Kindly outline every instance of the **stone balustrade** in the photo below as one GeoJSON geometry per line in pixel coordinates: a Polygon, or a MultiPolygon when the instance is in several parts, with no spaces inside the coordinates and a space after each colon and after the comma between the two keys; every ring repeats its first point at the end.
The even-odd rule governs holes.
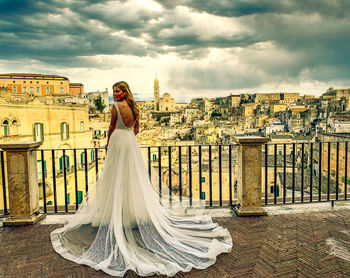
{"type": "Polygon", "coordinates": [[[38,141],[34,142],[22,142],[4,143],[0,144],[0,148],[6,152],[7,171],[9,196],[10,217],[4,221],[4,225],[18,225],[33,224],[46,217],[46,215],[39,212],[39,195],[38,188],[37,165],[37,152],[35,151],[42,143],[38,141]]]}
{"type": "Polygon", "coordinates": [[[249,136],[245,137],[236,137],[235,140],[239,145],[237,165],[238,163],[237,184],[237,194],[238,206],[234,208],[239,216],[249,216],[256,215],[254,216],[266,215],[261,203],[262,197],[261,189],[262,171],[261,159],[262,151],[262,146],[267,142],[267,138],[261,137],[252,137],[249,136]]]}

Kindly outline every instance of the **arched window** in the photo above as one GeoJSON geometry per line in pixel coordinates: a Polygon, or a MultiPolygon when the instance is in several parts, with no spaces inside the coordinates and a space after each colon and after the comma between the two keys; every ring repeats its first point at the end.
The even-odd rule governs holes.
{"type": "Polygon", "coordinates": [[[12,134],[14,135],[18,135],[18,124],[17,120],[13,120],[12,123],[12,134]]]}
{"type": "Polygon", "coordinates": [[[7,120],[4,120],[3,123],[4,132],[4,136],[9,136],[10,135],[9,128],[9,124],[7,120]]]}

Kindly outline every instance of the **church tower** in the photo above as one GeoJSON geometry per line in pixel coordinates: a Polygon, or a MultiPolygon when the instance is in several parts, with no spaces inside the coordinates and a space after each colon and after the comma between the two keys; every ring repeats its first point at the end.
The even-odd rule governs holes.
{"type": "Polygon", "coordinates": [[[157,78],[157,76],[154,81],[154,98],[155,110],[159,111],[159,82],[157,78]]]}

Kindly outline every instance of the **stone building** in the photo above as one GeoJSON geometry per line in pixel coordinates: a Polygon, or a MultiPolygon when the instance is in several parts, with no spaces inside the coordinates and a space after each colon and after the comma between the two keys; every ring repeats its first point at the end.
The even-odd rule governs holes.
{"type": "Polygon", "coordinates": [[[280,93],[268,93],[266,94],[258,93],[254,95],[255,97],[255,103],[262,103],[274,101],[279,101],[280,99],[280,93]]]}
{"type": "Polygon", "coordinates": [[[302,97],[298,94],[300,93],[289,93],[285,92],[280,94],[280,101],[278,101],[282,104],[289,104],[296,103],[302,97]]]}
{"type": "Polygon", "coordinates": [[[84,87],[82,83],[70,83],[69,86],[69,90],[71,95],[75,96],[79,95],[83,95],[84,93],[84,87]]]}
{"type": "Polygon", "coordinates": [[[285,104],[271,104],[270,109],[272,115],[274,115],[274,114],[282,111],[286,111],[287,109],[287,105],[285,104]]]}
{"type": "Polygon", "coordinates": [[[350,97],[350,88],[340,89],[335,89],[332,87],[331,87],[322,95],[322,99],[334,99],[339,100],[343,97],[346,98],[350,97]]]}
{"type": "Polygon", "coordinates": [[[102,98],[102,102],[104,103],[106,107],[104,108],[103,113],[107,113],[109,110],[109,93],[106,87],[105,91],[100,92],[100,91],[86,93],[84,97],[89,100],[88,101],[89,109],[93,108],[96,109],[94,102],[94,101],[97,97],[101,97],[102,98]]]}
{"type": "Polygon", "coordinates": [[[244,117],[249,117],[254,115],[254,112],[257,106],[257,104],[255,103],[245,103],[241,105],[242,115],[244,117]]]}
{"type": "Polygon", "coordinates": [[[74,95],[83,94],[83,85],[80,83],[70,83],[69,79],[66,77],[54,75],[37,74],[19,73],[7,73],[5,74],[0,74],[0,87],[7,87],[12,94],[25,94],[37,96],[41,96],[52,95],[56,96],[63,95],[74,95]]]}
{"type": "MultiPolygon", "coordinates": [[[[54,203],[53,187],[53,176],[55,175],[56,181],[56,199],[59,205],[64,205],[64,184],[63,171],[66,169],[67,190],[69,202],[73,203],[75,199],[74,173],[74,169],[77,169],[79,201],[81,201],[85,193],[85,172],[84,167],[88,162],[88,180],[91,185],[94,181],[93,168],[96,155],[92,142],[92,134],[89,126],[88,107],[86,103],[65,103],[66,96],[59,97],[55,97],[51,95],[45,96],[33,96],[29,94],[24,94],[20,95],[11,93],[0,96],[0,143],[12,142],[41,141],[42,143],[37,154],[37,160],[39,184],[39,191],[41,195],[41,203],[43,200],[42,177],[44,174],[46,181],[46,201],[49,206],[54,203]],[[42,159],[40,150],[54,149],[54,154],[50,151],[44,151],[44,159],[42,159]],[[76,165],[74,165],[74,154],[73,149],[76,149],[76,165]],[[53,171],[53,159],[55,162],[55,173],[53,171]],[[86,159],[83,148],[88,148],[86,152],[86,159]]],[[[4,199],[0,196],[0,203],[4,199]]]]}
{"type": "Polygon", "coordinates": [[[189,104],[186,103],[176,103],[169,93],[165,93],[161,99],[160,96],[159,79],[155,78],[154,83],[154,105],[155,111],[164,112],[174,112],[184,108],[189,104]]]}
{"type": "Polygon", "coordinates": [[[310,123],[309,121],[310,119],[310,108],[302,106],[293,106],[295,107],[290,107],[288,111],[288,120],[287,122],[289,131],[296,133],[301,133],[307,131],[308,127],[310,123]]]}

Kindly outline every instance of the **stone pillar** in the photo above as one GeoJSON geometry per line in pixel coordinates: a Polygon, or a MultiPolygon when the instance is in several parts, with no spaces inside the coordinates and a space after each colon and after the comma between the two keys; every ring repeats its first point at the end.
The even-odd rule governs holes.
{"type": "Polygon", "coordinates": [[[262,194],[261,190],[262,172],[262,167],[261,163],[262,157],[262,145],[267,142],[267,138],[261,137],[250,137],[236,137],[235,140],[239,144],[238,157],[237,190],[237,197],[239,205],[235,210],[239,216],[254,216],[267,215],[267,214],[262,207],[262,194]]]}
{"type": "Polygon", "coordinates": [[[35,141],[37,142],[22,142],[6,143],[0,144],[0,148],[6,152],[7,170],[9,194],[9,198],[10,202],[9,206],[10,210],[10,217],[4,221],[4,225],[18,225],[33,224],[47,216],[39,213],[39,198],[37,174],[37,152],[35,151],[43,142],[35,141]]]}

